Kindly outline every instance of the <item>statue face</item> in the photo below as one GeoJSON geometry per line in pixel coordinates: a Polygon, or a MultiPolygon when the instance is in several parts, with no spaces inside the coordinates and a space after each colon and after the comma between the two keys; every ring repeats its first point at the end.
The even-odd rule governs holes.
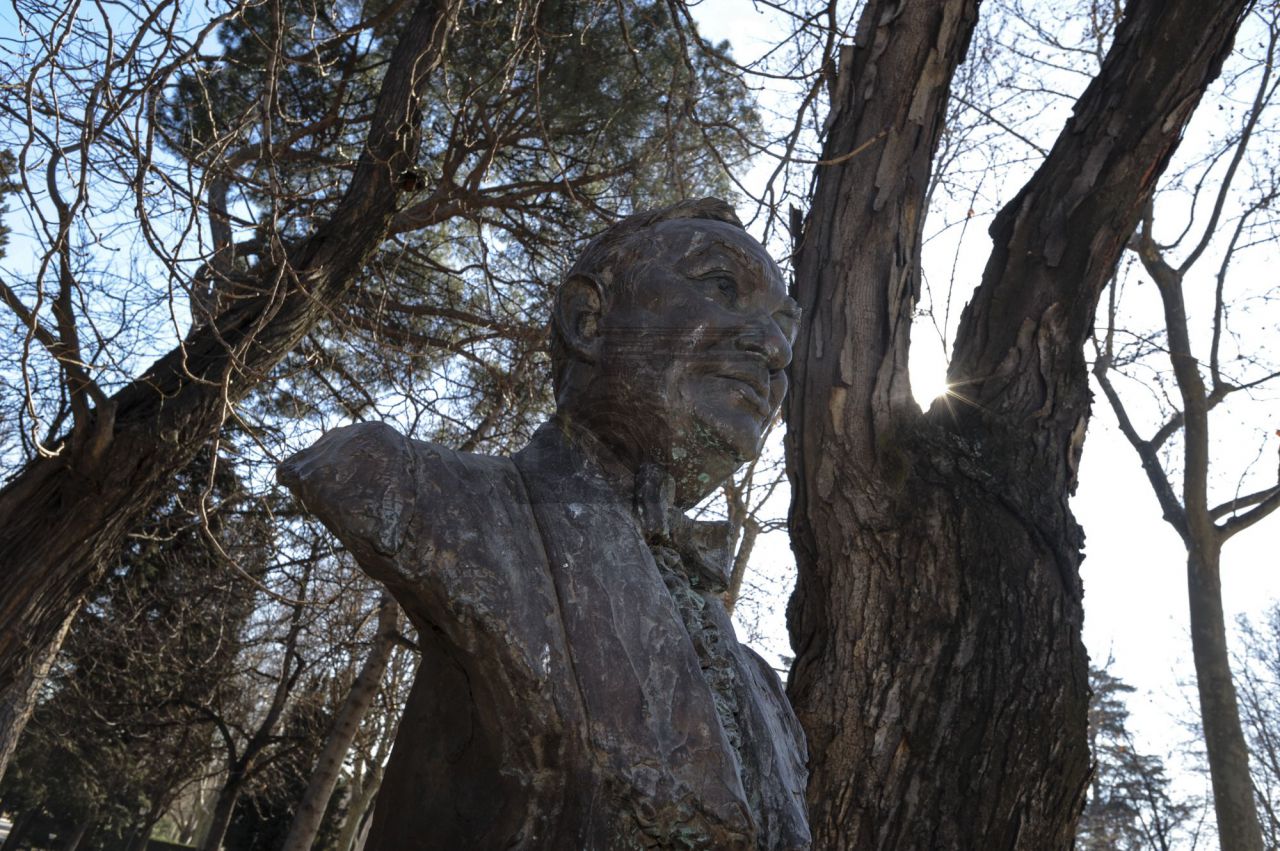
{"type": "Polygon", "coordinates": [[[760,244],[736,226],[716,221],[678,220],[657,224],[633,238],[613,289],[598,319],[599,347],[595,373],[587,391],[592,430],[628,459],[659,463],[676,481],[678,503],[688,505],[697,502],[760,450],[764,430],[777,411],[788,385],[784,369],[790,361],[799,310],[787,294],[779,269],[760,244]]]}

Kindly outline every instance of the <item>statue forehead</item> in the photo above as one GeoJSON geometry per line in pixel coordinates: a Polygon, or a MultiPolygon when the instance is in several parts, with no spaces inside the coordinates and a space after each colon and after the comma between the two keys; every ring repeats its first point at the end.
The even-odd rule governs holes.
{"type": "Polygon", "coordinates": [[[685,259],[700,253],[709,253],[719,249],[732,255],[743,261],[762,263],[769,271],[776,270],[776,264],[761,244],[741,228],[730,223],[707,219],[677,219],[660,222],[646,229],[648,235],[664,249],[671,260],[685,259]]]}
{"type": "MultiPolygon", "coordinates": [[[[615,258],[612,271],[627,280],[642,270],[656,264],[674,267],[677,272],[691,273],[702,265],[718,266],[725,257],[744,267],[758,267],[765,277],[781,284],[781,273],[776,263],[760,243],[738,226],[716,220],[702,219],[677,219],[659,222],[631,235],[624,247],[615,258]]],[[[606,271],[607,279],[613,275],[606,271]]]]}

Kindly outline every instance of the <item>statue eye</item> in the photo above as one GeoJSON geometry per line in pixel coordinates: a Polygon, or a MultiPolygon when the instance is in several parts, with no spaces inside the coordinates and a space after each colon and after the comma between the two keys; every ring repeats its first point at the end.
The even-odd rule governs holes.
{"type": "Polygon", "coordinates": [[[714,273],[703,276],[698,279],[717,299],[731,306],[736,304],[738,296],[738,287],[735,279],[729,275],[722,273],[714,273]]]}
{"type": "Polygon", "coordinates": [[[800,314],[800,310],[797,306],[793,308],[789,307],[773,314],[774,320],[779,328],[788,339],[794,342],[796,338],[799,324],[800,314]]]}

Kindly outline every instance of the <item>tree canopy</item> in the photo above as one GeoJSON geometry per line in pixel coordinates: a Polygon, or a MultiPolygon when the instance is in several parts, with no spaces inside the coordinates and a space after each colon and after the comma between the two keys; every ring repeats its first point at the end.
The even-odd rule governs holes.
{"type": "MultiPolygon", "coordinates": [[[[784,262],[804,312],[786,415],[791,536],[799,577],[788,615],[795,658],[787,689],[810,739],[810,811],[817,847],[1071,847],[1078,817],[1119,802],[1121,843],[1137,839],[1134,775],[1162,789],[1150,760],[1090,777],[1089,690],[1094,690],[1093,756],[1123,739],[1124,714],[1107,695],[1124,687],[1090,668],[1082,641],[1081,531],[1069,508],[1090,415],[1090,374],[1119,415],[1167,517],[1188,546],[1197,652],[1203,693],[1233,695],[1215,546],[1280,505],[1270,477],[1208,500],[1207,413],[1277,374],[1270,359],[1235,341],[1249,304],[1231,300],[1231,259],[1274,239],[1274,3],[1090,2],[1052,22],[1016,0],[776,4],[777,41],[753,64],[699,35],[696,5],[648,0],[266,0],[90,6],[23,0],[1,66],[14,84],[0,88],[0,192],[8,203],[0,292],[9,333],[0,346],[0,773],[29,714],[33,724],[5,780],[5,807],[42,811],[84,842],[140,842],[160,824],[184,841],[275,847],[304,808],[320,845],[346,851],[357,843],[413,672],[413,634],[385,627],[376,591],[271,482],[273,464],[326,429],[348,421],[392,419],[414,435],[466,451],[512,451],[551,408],[545,319],[550,296],[584,237],[632,210],[709,194],[736,200],[784,262]],[[993,247],[964,310],[950,311],[966,290],[958,244],[949,281],[923,278],[923,245],[991,210],[993,247]],[[926,309],[950,349],[949,396],[920,411],[908,364],[926,309]],[[1201,99],[1226,67],[1218,97],[1240,110],[1190,163],[1177,154],[1201,99]],[[1183,286],[1198,259],[1216,263],[1208,333],[1190,330],[1183,286]],[[345,726],[350,755],[323,800],[300,805],[313,769],[345,726]],[[1164,321],[1149,329],[1125,306],[1153,279],[1164,321]],[[355,724],[338,722],[368,667],[378,678],[355,724]],[[1031,126],[1045,102],[1071,108],[1064,129],[1031,126]],[[789,86],[786,120],[760,88],[789,86]],[[1133,388],[1154,388],[1154,404],[1126,402],[1133,388]],[[54,806],[49,783],[76,788],[54,806]]],[[[727,486],[722,498],[738,544],[734,600],[778,484],[764,461],[727,486]]],[[[1213,774],[1224,849],[1261,847],[1246,759],[1213,774]]],[[[1234,699],[1203,703],[1211,764],[1226,766],[1245,744],[1234,699]]]]}

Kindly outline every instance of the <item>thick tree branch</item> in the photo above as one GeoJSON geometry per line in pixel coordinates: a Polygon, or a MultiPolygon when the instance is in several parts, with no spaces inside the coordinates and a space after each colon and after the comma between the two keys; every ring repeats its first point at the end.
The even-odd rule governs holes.
{"type": "MultiPolygon", "coordinates": [[[[1073,117],[1030,182],[999,214],[991,227],[995,248],[980,286],[962,318],[949,375],[950,383],[965,388],[977,411],[1009,417],[1013,423],[1057,402],[1052,380],[1038,391],[1018,392],[1014,386],[1041,382],[1058,372],[1058,364],[1043,363],[1043,353],[1082,372],[1078,345],[1088,336],[1098,298],[1135,227],[1207,83],[1217,75],[1250,1],[1234,0],[1207,7],[1192,0],[1159,3],[1131,0],[1119,25],[1113,45],[1099,73],[1076,103],[1073,117]]],[[[1071,404],[1084,417],[1088,399],[1082,396],[1071,404]]]]}
{"type": "Polygon", "coordinates": [[[1235,513],[1258,504],[1275,495],[1276,491],[1280,489],[1280,485],[1275,485],[1263,490],[1232,499],[1210,510],[1210,516],[1216,520],[1226,515],[1235,513]]]}

